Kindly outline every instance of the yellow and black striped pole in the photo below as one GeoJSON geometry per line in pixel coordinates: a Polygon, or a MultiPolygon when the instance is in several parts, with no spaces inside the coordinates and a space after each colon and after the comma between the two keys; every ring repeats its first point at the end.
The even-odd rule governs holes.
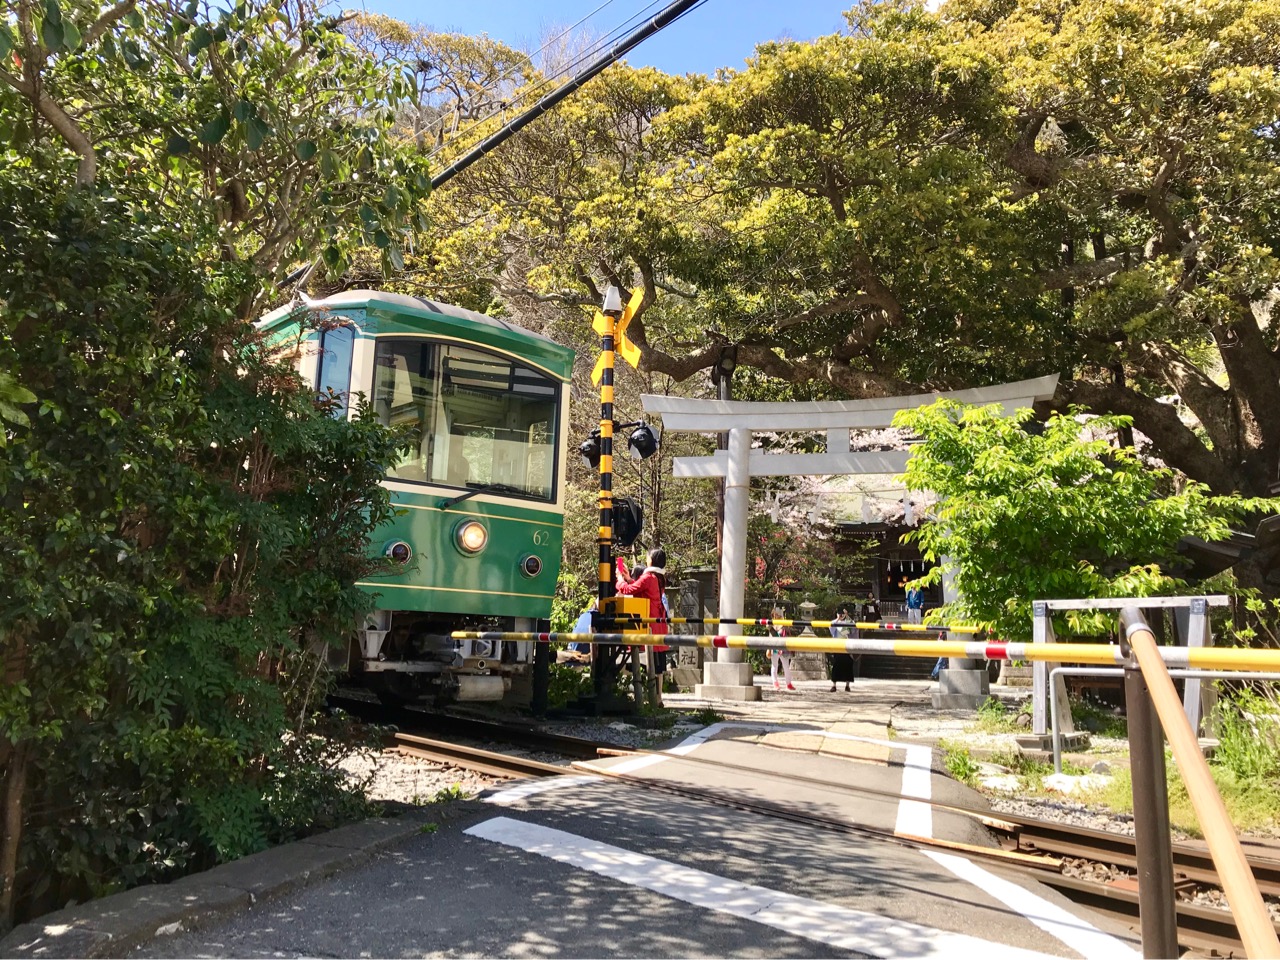
{"type": "MultiPolygon", "coordinates": [[[[598,607],[595,620],[597,628],[607,614],[607,601],[615,595],[615,578],[612,549],[613,541],[613,499],[612,495],[614,404],[615,336],[622,309],[620,291],[611,285],[606,292],[601,313],[603,322],[595,326],[600,334],[601,362],[600,394],[601,406],[600,425],[598,564],[598,607]]],[[[613,686],[612,664],[616,662],[615,650],[595,645],[592,649],[592,670],[595,705],[598,716],[604,709],[604,700],[613,686]]]]}
{"type": "Polygon", "coordinates": [[[614,595],[615,578],[612,553],[613,531],[613,509],[612,486],[613,459],[614,394],[615,336],[617,323],[622,311],[620,293],[616,287],[610,286],[605,296],[602,312],[604,322],[600,340],[602,363],[600,392],[601,410],[599,429],[600,435],[599,485],[598,578],[599,609],[603,613],[606,600],[614,595]]]}

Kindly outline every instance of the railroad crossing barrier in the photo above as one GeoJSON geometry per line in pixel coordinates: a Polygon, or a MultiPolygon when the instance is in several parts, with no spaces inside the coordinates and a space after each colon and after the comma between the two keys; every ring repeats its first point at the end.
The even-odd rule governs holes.
{"type": "Polygon", "coordinates": [[[823,629],[854,629],[932,633],[937,634],[952,633],[977,634],[983,632],[981,627],[958,624],[907,624],[885,621],[861,622],[833,620],[788,619],[782,618],[685,618],[601,617],[600,622],[607,625],[622,626],[660,624],[761,626],[766,627],[793,627],[823,629]]]}
{"type": "MultiPolygon", "coordinates": [[[[773,650],[796,652],[874,654],[930,658],[947,657],[974,659],[1080,663],[1107,666],[1125,666],[1130,662],[1123,646],[1114,644],[993,642],[947,640],[801,637],[752,637],[748,636],[610,633],[500,632],[455,631],[450,635],[454,639],[548,643],[571,642],[601,645],[690,647],[773,650]]],[[[1166,666],[1183,669],[1226,670],[1249,672],[1280,672],[1280,650],[1224,647],[1156,647],[1166,666]]]]}

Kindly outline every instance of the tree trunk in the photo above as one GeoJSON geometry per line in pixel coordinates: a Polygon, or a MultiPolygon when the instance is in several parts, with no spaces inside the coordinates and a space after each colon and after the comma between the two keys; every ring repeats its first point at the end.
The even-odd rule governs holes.
{"type": "Polygon", "coordinates": [[[7,766],[4,776],[3,809],[3,834],[0,840],[0,934],[7,932],[14,925],[14,912],[17,896],[17,883],[18,861],[24,815],[24,804],[27,776],[28,744],[24,742],[15,745],[9,753],[7,766]]]}
{"type": "MultiPolygon", "coordinates": [[[[0,910],[0,935],[6,932],[13,926],[17,892],[17,868],[25,810],[24,802],[26,789],[29,741],[0,739],[0,770],[3,786],[0,795],[3,805],[0,809],[0,910]]],[[[6,649],[3,664],[2,678],[6,687],[12,687],[26,679],[27,638],[24,628],[10,630],[4,637],[6,649]]]]}

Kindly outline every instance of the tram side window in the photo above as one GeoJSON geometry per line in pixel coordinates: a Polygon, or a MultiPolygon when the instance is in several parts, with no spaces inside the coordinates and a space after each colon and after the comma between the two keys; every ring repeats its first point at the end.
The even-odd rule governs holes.
{"type": "Polygon", "coordinates": [[[466,489],[494,485],[499,492],[548,500],[554,499],[558,385],[553,380],[506,357],[478,350],[415,340],[380,340],[376,354],[374,400],[381,422],[391,425],[411,423],[414,439],[390,474],[392,478],[466,489]]]}
{"type": "Polygon", "coordinates": [[[380,340],[376,349],[373,394],[375,410],[382,424],[396,427],[408,425],[407,445],[399,451],[398,459],[388,472],[389,478],[421,482],[427,480],[431,450],[431,415],[435,405],[434,345],[420,340],[380,340]]]}
{"type": "Polygon", "coordinates": [[[324,330],[321,337],[316,389],[320,396],[327,396],[330,391],[341,400],[333,411],[333,416],[338,419],[346,419],[349,396],[354,342],[354,330],[349,326],[343,325],[324,330]]]}

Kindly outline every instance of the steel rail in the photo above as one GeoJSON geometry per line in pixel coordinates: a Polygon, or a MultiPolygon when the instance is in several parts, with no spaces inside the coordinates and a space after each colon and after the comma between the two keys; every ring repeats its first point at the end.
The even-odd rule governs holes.
{"type": "Polygon", "coordinates": [[[482,741],[492,741],[554,752],[581,759],[595,758],[600,748],[613,746],[607,743],[542,731],[528,726],[497,722],[449,713],[440,713],[389,706],[355,698],[330,695],[327,700],[330,707],[337,707],[368,722],[398,726],[411,733],[428,731],[482,741]]]}
{"type": "MultiPolygon", "coordinates": [[[[1129,869],[1137,869],[1136,841],[1130,836],[1029,818],[1005,816],[1007,820],[1017,825],[1020,845],[1055,855],[1083,858],[1129,869]]],[[[1208,851],[1184,843],[1174,843],[1173,850],[1175,878],[1220,887],[1221,882],[1208,851]]],[[[1280,897],[1280,860],[1250,856],[1247,862],[1263,893],[1280,897]]]]}
{"type": "MultiPolygon", "coordinates": [[[[1243,951],[1243,942],[1230,910],[1178,901],[1175,907],[1178,943],[1183,947],[1214,952],[1220,956],[1240,955],[1243,951]]],[[[1135,923],[1139,918],[1139,901],[1137,892],[1111,883],[1102,883],[1061,875],[1035,876],[1039,882],[1058,890],[1074,902],[1080,903],[1124,921],[1135,923]]]]}
{"type": "Polygon", "coordinates": [[[522,778],[532,776],[560,776],[567,772],[565,767],[478,748],[466,747],[451,743],[402,733],[388,735],[387,744],[403,752],[422,757],[438,760],[479,772],[509,779],[522,778]]]}

